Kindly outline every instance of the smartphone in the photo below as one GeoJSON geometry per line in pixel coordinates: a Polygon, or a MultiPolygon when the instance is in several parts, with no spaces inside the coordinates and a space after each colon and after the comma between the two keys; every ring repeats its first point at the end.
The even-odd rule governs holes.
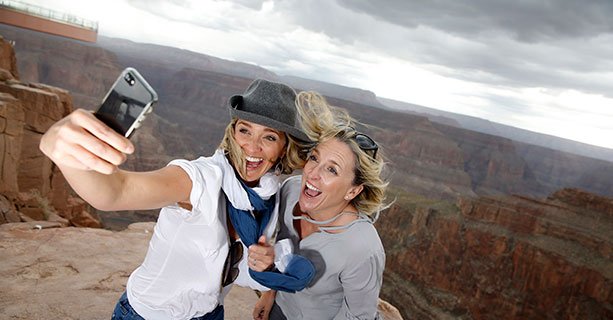
{"type": "Polygon", "coordinates": [[[106,95],[99,109],[94,113],[96,117],[117,132],[129,138],[135,129],[139,127],[147,114],[152,111],[153,105],[157,102],[158,98],[157,94],[153,89],[135,69],[129,67],[122,71],[122,72],[106,95]]]}

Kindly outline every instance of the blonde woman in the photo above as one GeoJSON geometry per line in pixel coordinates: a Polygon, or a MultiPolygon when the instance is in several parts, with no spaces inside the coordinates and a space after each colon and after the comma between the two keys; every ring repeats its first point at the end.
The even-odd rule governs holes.
{"type": "MultiPolygon", "coordinates": [[[[296,140],[309,140],[296,124],[295,91],[286,85],[258,79],[253,82],[243,94],[230,97],[228,105],[232,120],[228,125],[221,145],[214,155],[193,160],[174,160],[166,167],[150,172],[130,172],[117,168],[134,149],[130,141],[110,129],[88,112],[77,110],[51,127],[41,140],[40,149],[57,164],[70,184],[78,194],[96,208],[103,210],[129,210],[162,208],[144,261],[129,277],[125,292],[115,307],[112,319],[223,319],[223,298],[230,285],[238,276],[238,265],[245,247],[257,242],[263,243],[262,233],[275,208],[275,195],[279,188],[278,173],[289,173],[303,164],[303,158],[298,151],[296,140]]],[[[273,263],[273,257],[258,247],[251,247],[249,251],[248,273],[268,287],[274,287],[285,275],[266,272],[273,263]]],[[[311,279],[308,272],[291,275],[291,290],[299,289],[311,279]]],[[[298,266],[305,266],[305,261],[298,259],[298,266]]]]}
{"type": "Polygon", "coordinates": [[[357,131],[347,113],[329,106],[321,96],[310,91],[298,94],[298,107],[304,131],[316,144],[309,154],[301,176],[291,177],[283,183],[281,191],[280,214],[284,223],[279,237],[291,239],[298,253],[310,259],[316,267],[315,279],[304,289],[296,293],[278,292],[271,291],[263,293],[252,314],[257,319],[376,319],[378,297],[382,283],[382,276],[385,263],[384,249],[373,223],[384,204],[386,182],[380,177],[384,166],[376,142],[366,135],[357,131]]]}

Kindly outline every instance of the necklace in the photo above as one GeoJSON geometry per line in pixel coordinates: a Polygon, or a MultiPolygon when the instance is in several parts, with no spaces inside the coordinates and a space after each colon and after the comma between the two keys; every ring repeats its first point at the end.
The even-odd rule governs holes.
{"type": "Polygon", "coordinates": [[[366,221],[370,222],[370,219],[366,218],[363,214],[357,213],[355,212],[343,211],[331,218],[323,221],[318,221],[311,218],[308,214],[304,215],[297,216],[293,216],[293,220],[304,220],[316,225],[317,225],[319,230],[325,232],[341,230],[346,229],[356,223],[366,221]],[[344,225],[338,226],[324,226],[334,221],[344,215],[354,215],[358,217],[358,218],[344,225]]]}

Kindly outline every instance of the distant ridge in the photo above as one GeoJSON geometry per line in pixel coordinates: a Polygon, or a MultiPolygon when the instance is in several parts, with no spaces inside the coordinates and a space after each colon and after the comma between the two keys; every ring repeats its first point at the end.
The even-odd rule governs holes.
{"type": "MultiPolygon", "coordinates": [[[[46,38],[78,45],[102,48],[114,53],[121,64],[137,67],[155,66],[164,70],[148,78],[154,87],[181,69],[195,69],[215,72],[252,79],[257,78],[263,78],[274,81],[283,81],[299,90],[315,90],[327,96],[341,99],[382,109],[425,116],[433,122],[506,138],[511,140],[597,159],[613,163],[613,149],[608,149],[545,134],[538,133],[505,125],[474,117],[452,113],[409,103],[378,97],[371,91],[288,75],[278,75],[266,69],[256,65],[219,58],[183,49],[153,44],[138,43],[129,40],[99,36],[97,43],[92,44],[46,34],[46,38]]],[[[0,25],[0,32],[8,33],[13,39],[16,32],[22,36],[29,35],[33,39],[38,37],[37,32],[21,29],[6,25],[0,25]]],[[[56,84],[70,89],[72,88],[64,84],[56,84]]],[[[40,70],[52,70],[48,67],[40,70]]],[[[114,78],[110,75],[109,82],[114,78]]]]}
{"type": "Polygon", "coordinates": [[[308,91],[309,90],[316,91],[324,95],[371,106],[391,110],[391,109],[380,102],[374,92],[367,90],[344,86],[336,84],[314,80],[293,76],[286,75],[284,76],[280,76],[280,80],[289,85],[297,89],[308,91]]]}
{"type": "Polygon", "coordinates": [[[506,125],[475,117],[440,110],[386,98],[377,97],[380,103],[397,111],[404,111],[410,113],[428,117],[431,121],[439,123],[502,137],[516,141],[535,145],[561,151],[611,162],[613,162],[613,149],[605,148],[550,135],[535,132],[506,125]]]}
{"type": "Polygon", "coordinates": [[[116,53],[120,59],[128,60],[131,62],[137,60],[144,60],[157,63],[164,60],[164,65],[178,70],[185,68],[190,68],[217,72],[254,79],[261,78],[272,80],[278,79],[277,75],[263,68],[252,64],[228,60],[184,49],[173,47],[154,44],[139,43],[124,39],[99,36],[97,45],[108,50],[116,53]]]}
{"type": "Polygon", "coordinates": [[[187,50],[117,39],[107,38],[95,45],[85,44],[0,25],[0,34],[15,41],[16,52],[25,57],[20,64],[21,75],[28,81],[42,82],[68,89],[73,94],[75,106],[95,106],[123,67],[132,66],[138,69],[158,92],[160,99],[155,113],[165,120],[150,126],[151,132],[142,143],[145,148],[133,169],[146,170],[166,165],[165,159],[210,153],[221,138],[224,123],[228,120],[226,105],[228,97],[244,90],[255,76],[289,83],[298,90],[316,90],[322,92],[333,105],[345,108],[358,120],[367,125],[364,130],[373,135],[388,152],[389,161],[395,165],[394,184],[407,192],[445,199],[468,194],[516,194],[543,196],[563,187],[575,187],[606,196],[613,195],[612,177],[613,162],[579,154],[552,149],[553,145],[542,146],[501,137],[499,132],[475,130],[460,121],[467,119],[478,120],[478,124],[495,125],[479,119],[419,115],[387,106],[379,101],[373,92],[313,80],[280,76],[259,66],[212,57],[187,50]]]}

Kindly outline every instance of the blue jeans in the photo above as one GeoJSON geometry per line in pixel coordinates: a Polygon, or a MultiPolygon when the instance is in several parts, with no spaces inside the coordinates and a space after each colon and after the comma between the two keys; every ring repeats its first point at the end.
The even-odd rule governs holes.
{"type": "Polygon", "coordinates": [[[281,309],[276,302],[273,302],[273,305],[269,314],[269,319],[272,320],[287,320],[287,318],[283,313],[281,309]]]}
{"type": "MultiPolygon", "coordinates": [[[[126,293],[124,292],[115,307],[114,312],[111,318],[113,320],[146,320],[138,314],[132,307],[129,303],[126,293]]],[[[223,305],[218,305],[214,310],[200,317],[190,319],[192,320],[224,320],[224,312],[223,305]]]]}

